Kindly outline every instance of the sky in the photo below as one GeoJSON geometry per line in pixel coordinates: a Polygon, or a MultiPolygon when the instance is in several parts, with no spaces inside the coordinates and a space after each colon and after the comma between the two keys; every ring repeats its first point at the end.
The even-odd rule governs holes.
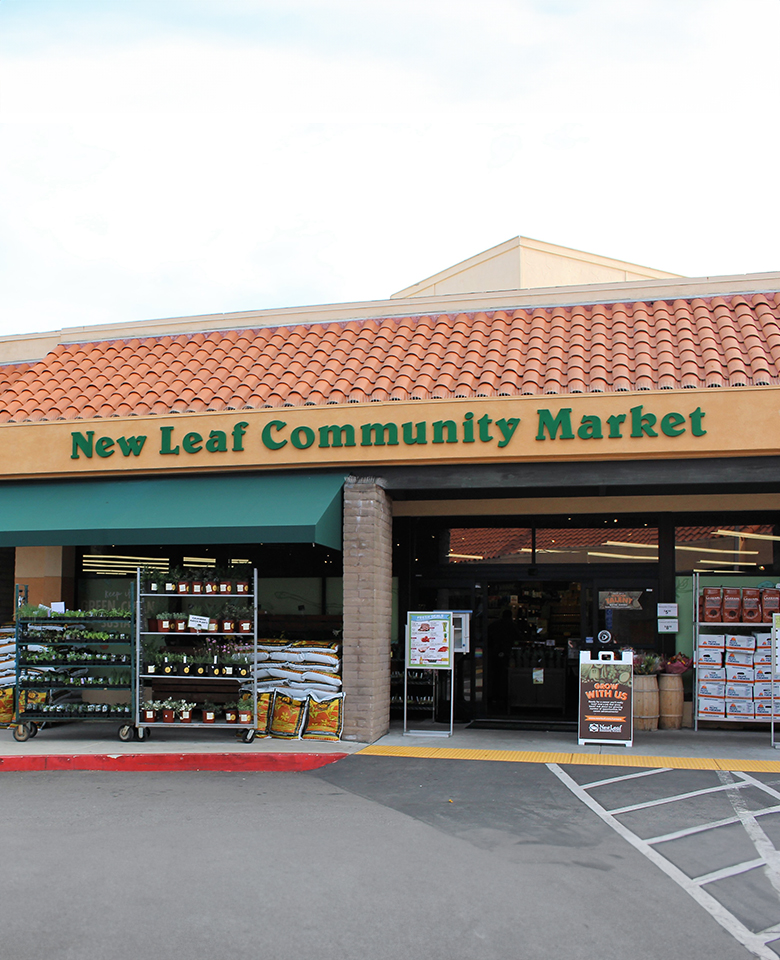
{"type": "Polygon", "coordinates": [[[0,0],[0,336],[125,321],[383,298],[513,236],[521,235],[689,276],[779,271],[780,72],[777,67],[780,0],[155,0],[0,0]]]}

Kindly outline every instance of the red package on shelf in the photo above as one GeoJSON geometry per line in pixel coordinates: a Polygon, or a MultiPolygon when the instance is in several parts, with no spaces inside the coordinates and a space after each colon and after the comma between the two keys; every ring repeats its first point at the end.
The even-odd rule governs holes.
{"type": "Polygon", "coordinates": [[[762,613],[761,606],[761,590],[754,588],[742,588],[742,621],[750,623],[761,622],[762,613]]]}
{"type": "Polygon", "coordinates": [[[721,592],[720,588],[706,587],[703,590],[703,615],[700,619],[705,622],[722,622],[722,607],[721,592]]]}
{"type": "Polygon", "coordinates": [[[762,622],[771,624],[773,613],[780,613],[780,589],[769,588],[765,588],[761,593],[762,622]]]}
{"type": "Polygon", "coordinates": [[[724,588],[723,593],[722,606],[723,622],[741,622],[742,618],[742,611],[741,592],[739,588],[724,588]]]}

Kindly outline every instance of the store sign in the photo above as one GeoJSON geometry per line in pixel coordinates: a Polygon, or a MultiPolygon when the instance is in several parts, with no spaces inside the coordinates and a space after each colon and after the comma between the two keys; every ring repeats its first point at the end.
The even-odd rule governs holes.
{"type": "Polygon", "coordinates": [[[453,661],[452,639],[453,635],[451,612],[410,612],[407,621],[407,668],[451,669],[453,661]]]}
{"type": "Polygon", "coordinates": [[[632,397],[613,394],[571,395],[555,403],[551,397],[524,396],[387,401],[170,414],[0,424],[0,477],[8,478],[243,469],[383,466],[387,464],[482,463],[669,457],[741,456],[774,453],[780,446],[780,418],[777,413],[776,387],[740,391],[697,392],[671,391],[632,397]]]}
{"type": "Polygon", "coordinates": [[[631,747],[633,740],[633,707],[632,700],[633,678],[633,653],[627,650],[619,656],[610,652],[601,652],[593,659],[589,651],[580,651],[580,664],[578,743],[620,743],[631,747]]]}
{"type": "Polygon", "coordinates": [[[636,610],[643,610],[639,601],[643,591],[599,591],[599,610],[606,610],[625,609],[636,610]]]}

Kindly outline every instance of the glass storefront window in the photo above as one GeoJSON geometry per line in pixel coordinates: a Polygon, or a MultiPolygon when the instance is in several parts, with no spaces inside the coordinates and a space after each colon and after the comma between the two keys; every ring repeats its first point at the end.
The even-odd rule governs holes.
{"type": "Polygon", "coordinates": [[[530,528],[487,528],[450,528],[449,533],[449,542],[447,545],[445,532],[445,555],[447,563],[469,564],[532,563],[532,532],[530,528]]]}
{"type": "Polygon", "coordinates": [[[681,574],[697,571],[701,573],[729,572],[760,573],[773,567],[775,528],[771,525],[742,525],[724,524],[720,526],[694,527],[675,527],[675,549],[676,573],[681,574]]]}
{"type": "Polygon", "coordinates": [[[653,563],[658,562],[658,537],[656,528],[648,526],[640,528],[600,528],[536,529],[536,540],[535,564],[584,564],[593,565],[602,564],[653,563]]]}

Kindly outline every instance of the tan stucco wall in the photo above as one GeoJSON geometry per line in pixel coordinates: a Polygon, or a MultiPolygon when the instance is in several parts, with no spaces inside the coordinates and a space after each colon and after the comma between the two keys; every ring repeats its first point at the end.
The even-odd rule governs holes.
{"type": "Polygon", "coordinates": [[[15,579],[16,585],[28,585],[28,603],[49,605],[53,602],[65,601],[68,606],[72,606],[74,598],[75,549],[71,547],[51,546],[16,547],[15,579]]]}

